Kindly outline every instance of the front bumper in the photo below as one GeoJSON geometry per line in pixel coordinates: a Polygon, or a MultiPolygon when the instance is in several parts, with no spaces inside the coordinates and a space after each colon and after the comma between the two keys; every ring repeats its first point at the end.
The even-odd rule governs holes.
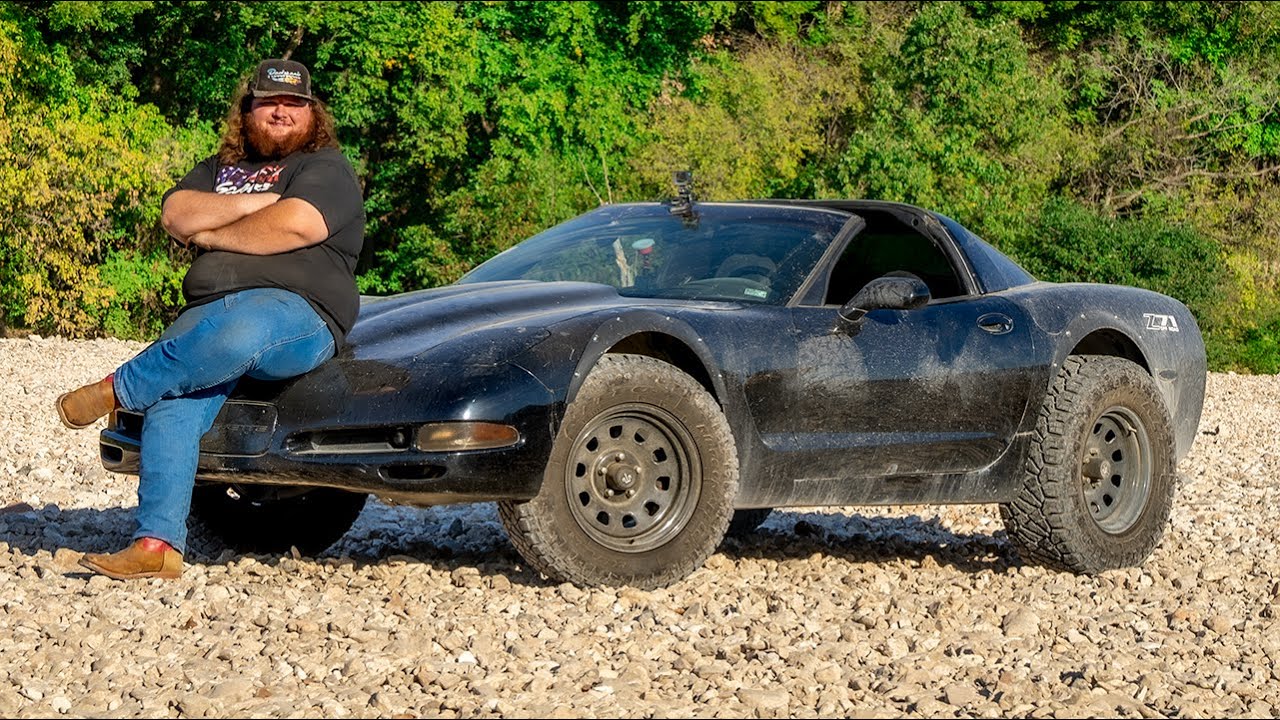
{"type": "MultiPolygon", "coordinates": [[[[500,371],[499,394],[472,386],[469,393],[437,383],[431,392],[419,386],[379,395],[374,403],[356,393],[334,398],[332,377],[315,382],[308,375],[281,390],[250,384],[227,402],[201,442],[196,481],[247,484],[326,487],[371,494],[405,504],[430,505],[501,500],[528,500],[537,494],[551,449],[557,409],[545,387],[520,367],[508,366],[500,371]],[[518,443],[507,447],[446,453],[419,451],[408,441],[422,424],[458,420],[481,419],[515,426],[521,434],[518,443]]],[[[123,409],[100,435],[101,463],[109,471],[136,475],[140,469],[143,415],[123,409]]],[[[441,378],[459,379],[455,369],[441,378]]]]}

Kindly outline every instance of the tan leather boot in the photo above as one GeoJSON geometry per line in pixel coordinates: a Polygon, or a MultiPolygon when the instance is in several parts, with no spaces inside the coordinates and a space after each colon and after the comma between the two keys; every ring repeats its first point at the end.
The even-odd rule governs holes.
{"type": "Polygon", "coordinates": [[[180,577],[183,569],[183,555],[162,541],[151,538],[139,538],[127,548],[114,554],[85,554],[80,561],[81,565],[95,572],[120,580],[152,578],[175,579],[180,577]]]}
{"type": "Polygon", "coordinates": [[[64,425],[71,429],[82,429],[94,424],[97,420],[113,411],[118,405],[115,394],[112,375],[104,379],[59,396],[56,403],[60,418],[64,425]]]}

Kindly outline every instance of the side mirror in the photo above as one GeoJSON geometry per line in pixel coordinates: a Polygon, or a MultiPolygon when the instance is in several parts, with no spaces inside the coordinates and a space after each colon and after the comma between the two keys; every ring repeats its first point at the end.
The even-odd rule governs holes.
{"type": "Polygon", "coordinates": [[[840,326],[836,329],[857,330],[867,312],[879,309],[910,310],[918,308],[928,303],[931,297],[928,287],[922,280],[914,276],[887,275],[875,279],[868,283],[847,303],[839,310],[840,326]]]}

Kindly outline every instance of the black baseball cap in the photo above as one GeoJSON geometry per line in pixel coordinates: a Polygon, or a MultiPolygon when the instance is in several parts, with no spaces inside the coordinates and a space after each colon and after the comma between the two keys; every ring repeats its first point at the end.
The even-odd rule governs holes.
{"type": "Polygon", "coordinates": [[[302,64],[295,61],[279,59],[270,59],[260,63],[249,81],[249,89],[252,97],[261,98],[282,95],[289,95],[311,100],[315,99],[311,91],[310,71],[302,64]]]}

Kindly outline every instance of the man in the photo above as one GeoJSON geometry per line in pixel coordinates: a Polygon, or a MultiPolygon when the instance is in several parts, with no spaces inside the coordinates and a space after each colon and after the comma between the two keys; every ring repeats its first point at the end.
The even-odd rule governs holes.
{"type": "Polygon", "coordinates": [[[56,402],[61,420],[72,429],[85,428],[119,407],[144,413],[135,541],[123,551],[108,555],[86,554],[80,564],[116,579],[180,576],[200,440],[240,377],[283,379],[305,373],[334,355],[359,311],[354,269],[363,242],[364,218],[360,188],[352,167],[337,148],[332,115],[313,97],[308,68],[290,60],[262,61],[230,110],[219,152],[199,164],[162,198],[162,224],[176,241],[197,251],[182,287],[188,304],[158,340],[103,380],[62,395],[56,402]]]}

